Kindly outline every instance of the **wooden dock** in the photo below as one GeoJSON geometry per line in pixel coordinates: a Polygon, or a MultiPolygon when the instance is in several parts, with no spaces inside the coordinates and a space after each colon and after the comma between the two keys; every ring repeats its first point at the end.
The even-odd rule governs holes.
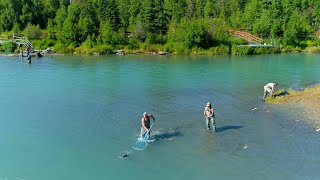
{"type": "Polygon", "coordinates": [[[270,48],[274,48],[274,45],[268,44],[250,44],[246,45],[239,45],[236,47],[248,47],[257,48],[261,47],[270,48]]]}

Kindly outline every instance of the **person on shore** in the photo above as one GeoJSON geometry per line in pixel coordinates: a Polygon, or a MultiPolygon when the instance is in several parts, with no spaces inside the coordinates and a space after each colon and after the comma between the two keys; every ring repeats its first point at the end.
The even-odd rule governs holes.
{"type": "Polygon", "coordinates": [[[23,58],[23,51],[20,47],[20,51],[19,56],[21,58],[23,58]]]}
{"type": "Polygon", "coordinates": [[[26,54],[27,58],[29,54],[30,56],[30,52],[31,50],[29,46],[27,46],[26,50],[26,54]]]}
{"type": "Polygon", "coordinates": [[[155,119],[153,115],[149,114],[148,115],[146,111],[145,113],[144,111],[143,116],[141,120],[141,127],[140,136],[141,138],[148,137],[149,139],[150,135],[151,125],[150,126],[151,122],[150,124],[150,118],[154,119],[153,120],[154,123],[155,121],[155,119]],[[147,133],[147,137],[146,135],[147,133]]]}
{"type": "Polygon", "coordinates": [[[212,107],[210,102],[209,101],[206,105],[206,106],[204,110],[204,115],[206,119],[206,122],[207,130],[211,130],[212,127],[213,129],[216,133],[215,118],[215,113],[213,108],[212,107]]]}
{"type": "Polygon", "coordinates": [[[268,94],[273,98],[275,97],[273,95],[274,91],[274,87],[277,86],[277,83],[269,83],[264,86],[264,90],[263,101],[265,101],[265,99],[268,94]]]}

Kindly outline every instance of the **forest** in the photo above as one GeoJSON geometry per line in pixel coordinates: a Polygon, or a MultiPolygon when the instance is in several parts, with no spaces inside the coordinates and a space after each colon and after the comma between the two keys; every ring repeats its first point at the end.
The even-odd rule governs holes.
{"type": "Polygon", "coordinates": [[[141,52],[166,52],[176,54],[250,54],[284,52],[309,50],[315,52],[320,52],[319,28],[320,16],[320,0],[0,0],[0,35],[5,36],[12,36],[13,33],[22,34],[32,42],[36,49],[44,49],[50,47],[58,52],[67,53],[91,54],[96,53],[104,54],[119,49],[134,53],[141,52]],[[228,34],[229,29],[245,31],[263,39],[263,43],[273,44],[276,48],[260,48],[252,50],[252,48],[237,48],[237,46],[248,42],[228,34]]]}

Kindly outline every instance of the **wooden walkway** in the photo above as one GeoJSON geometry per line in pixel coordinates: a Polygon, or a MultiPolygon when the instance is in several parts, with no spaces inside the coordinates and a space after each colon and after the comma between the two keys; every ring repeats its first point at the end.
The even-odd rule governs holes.
{"type": "Polygon", "coordinates": [[[231,29],[228,29],[228,32],[233,35],[243,39],[249,42],[255,42],[261,44],[262,44],[263,40],[263,39],[253,35],[247,32],[243,31],[239,31],[231,29]]]}
{"type": "Polygon", "coordinates": [[[239,45],[236,47],[249,47],[256,48],[260,47],[273,48],[274,46],[275,45],[267,44],[251,44],[247,45],[239,45]]]}
{"type": "Polygon", "coordinates": [[[30,47],[32,51],[33,48],[34,50],[34,48],[31,42],[25,37],[21,35],[18,35],[14,37],[12,36],[0,36],[0,44],[7,42],[13,42],[17,44],[18,46],[22,46],[23,45],[27,47],[30,47]]]}

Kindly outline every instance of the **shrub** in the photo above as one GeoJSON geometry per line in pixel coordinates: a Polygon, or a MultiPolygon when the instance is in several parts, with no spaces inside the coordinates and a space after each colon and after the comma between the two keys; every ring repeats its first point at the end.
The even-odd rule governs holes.
{"type": "Polygon", "coordinates": [[[114,50],[112,46],[110,45],[105,44],[103,45],[99,45],[95,47],[92,51],[95,52],[102,54],[111,54],[113,51],[114,50]]]}
{"type": "Polygon", "coordinates": [[[221,55],[230,54],[230,47],[228,46],[220,45],[222,46],[213,47],[209,49],[210,54],[213,55],[221,55]]]}
{"type": "Polygon", "coordinates": [[[254,54],[254,49],[248,46],[246,46],[238,47],[237,45],[233,45],[231,50],[233,55],[250,55],[254,54]]]}
{"type": "Polygon", "coordinates": [[[64,44],[59,41],[53,46],[53,48],[52,49],[57,52],[64,53],[68,52],[67,51],[67,45],[64,44]]]}
{"type": "Polygon", "coordinates": [[[36,26],[29,23],[26,28],[25,27],[24,34],[26,34],[28,38],[28,39],[32,40],[39,39],[41,34],[40,26],[38,25],[36,26]]]}
{"type": "Polygon", "coordinates": [[[2,45],[2,49],[6,52],[15,52],[13,51],[17,48],[17,44],[13,42],[4,42],[2,45]]]}
{"type": "Polygon", "coordinates": [[[281,52],[285,53],[290,52],[301,52],[301,47],[286,46],[282,48],[281,51],[281,52]]]}
{"type": "Polygon", "coordinates": [[[313,46],[315,47],[307,47],[306,50],[307,52],[314,53],[320,53],[320,47],[318,46],[319,47],[313,46]]]}
{"type": "Polygon", "coordinates": [[[187,45],[186,45],[183,43],[169,43],[171,42],[167,43],[164,47],[164,50],[167,52],[173,53],[177,55],[186,55],[190,54],[190,50],[187,45]]]}
{"type": "Polygon", "coordinates": [[[130,37],[129,42],[128,49],[139,49],[139,44],[138,40],[131,38],[130,37]]]}

